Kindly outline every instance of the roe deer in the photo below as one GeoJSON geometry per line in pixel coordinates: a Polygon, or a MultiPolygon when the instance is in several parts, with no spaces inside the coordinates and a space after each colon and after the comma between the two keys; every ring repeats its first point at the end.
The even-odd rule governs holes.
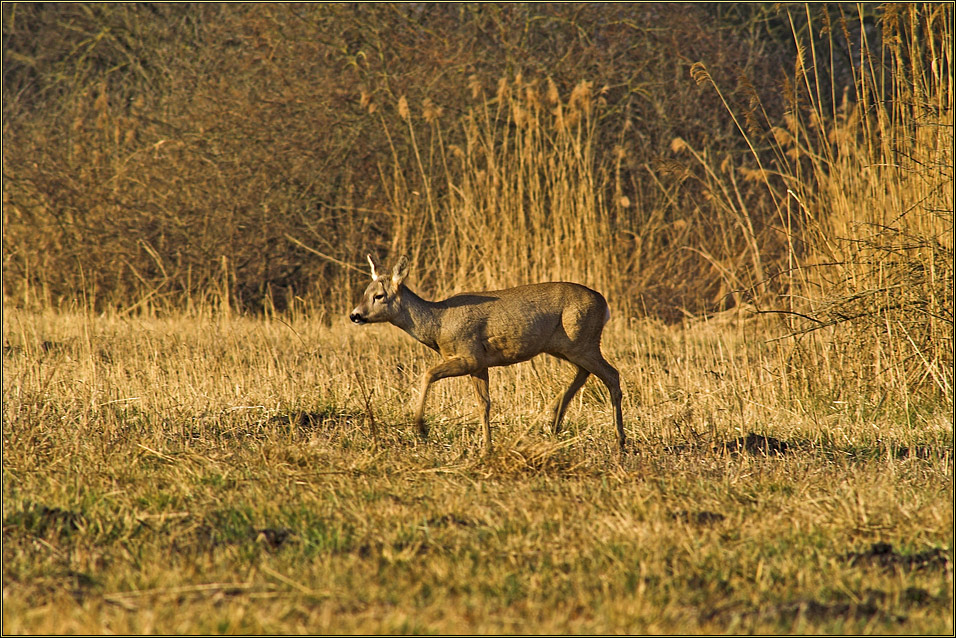
{"type": "Polygon", "coordinates": [[[403,284],[408,272],[408,261],[403,255],[394,267],[390,278],[380,275],[370,254],[372,280],[357,307],[350,314],[351,321],[358,324],[389,322],[440,354],[444,360],[424,373],[415,419],[420,436],[427,436],[424,409],[430,384],[442,378],[471,375],[481,409],[484,455],[491,451],[489,379],[488,368],[518,363],[546,353],[575,364],[577,373],[567,390],[556,400],[553,410],[552,433],[557,434],[567,406],[590,374],[596,375],[608,388],[613,405],[618,445],[623,453],[625,444],[619,374],[603,357],[600,347],[602,331],[611,314],[603,295],[580,284],[561,282],[541,283],[494,291],[458,294],[442,301],[433,302],[422,299],[403,284]]]}

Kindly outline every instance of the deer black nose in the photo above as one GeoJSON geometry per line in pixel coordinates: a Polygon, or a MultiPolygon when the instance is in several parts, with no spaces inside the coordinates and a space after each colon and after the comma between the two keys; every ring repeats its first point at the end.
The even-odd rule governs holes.
{"type": "Polygon", "coordinates": [[[357,324],[361,324],[366,323],[366,319],[358,312],[352,312],[350,315],[350,320],[357,324]]]}

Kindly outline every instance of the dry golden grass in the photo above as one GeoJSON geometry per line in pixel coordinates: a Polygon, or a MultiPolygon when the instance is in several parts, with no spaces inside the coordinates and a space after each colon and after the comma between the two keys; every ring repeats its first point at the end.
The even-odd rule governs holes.
{"type": "Polygon", "coordinates": [[[7,311],[4,315],[3,435],[4,633],[613,633],[816,632],[839,633],[948,633],[952,631],[952,414],[943,402],[898,407],[832,399],[791,380],[789,342],[766,343],[774,328],[760,318],[732,315],[672,328],[615,315],[605,334],[605,352],[623,373],[627,429],[635,451],[619,462],[604,389],[590,380],[568,411],[567,431],[556,439],[544,433],[546,408],[572,375],[565,365],[543,359],[491,372],[495,454],[481,461],[473,392],[468,382],[449,380],[437,383],[429,401],[430,441],[418,441],[408,423],[418,377],[434,356],[392,326],[354,327],[337,317],[330,328],[304,317],[275,320],[193,314],[162,319],[7,311]]]}
{"type": "MultiPolygon", "coordinates": [[[[403,130],[382,130],[409,143],[381,173],[389,197],[391,253],[410,252],[413,287],[426,295],[564,278],[604,291],[613,309],[602,350],[621,373],[631,454],[618,459],[605,389],[592,381],[575,397],[560,437],[545,434],[547,407],[573,376],[566,365],[544,358],[491,373],[495,453],[482,460],[472,386],[461,378],[437,383],[429,399],[430,438],[422,443],[408,425],[419,377],[435,356],[391,326],[351,327],[325,298],[253,319],[231,313],[229,265],[223,257],[221,294],[211,285],[181,310],[144,295],[126,313],[50,312],[30,300],[49,298],[28,285],[12,292],[3,316],[3,630],[7,633],[953,633],[953,249],[951,8],[915,4],[885,10],[883,59],[895,70],[891,77],[870,62],[853,77],[858,104],[838,106],[815,75],[826,57],[801,45],[788,85],[788,110],[781,122],[757,122],[757,106],[741,128],[753,158],[723,157],[679,139],[652,178],[671,170],[711,204],[678,215],[673,187],[659,181],[659,201],[638,201],[619,171],[625,148],[608,158],[597,150],[601,90],[583,81],[565,98],[552,83],[505,77],[487,97],[477,77],[470,87],[477,104],[463,111],[464,147],[445,144],[434,103],[399,102],[403,130]],[[736,310],[671,327],[635,318],[648,286],[686,288],[736,310]],[[705,290],[687,255],[720,273],[723,285],[705,290]],[[763,199],[742,187],[765,187],[763,199]]],[[[345,247],[364,255],[366,220],[355,213],[345,247]]],[[[354,279],[345,276],[335,295],[352,298],[354,279]]],[[[692,76],[721,90],[702,63],[692,76]]],[[[864,61],[865,41],[849,49],[864,61]]]]}
{"type": "MultiPolygon", "coordinates": [[[[882,21],[881,61],[877,65],[865,32],[856,43],[848,36],[845,15],[836,30],[827,17],[820,33],[826,33],[830,50],[843,45],[862,61],[841,99],[827,78],[834,76],[834,61],[821,49],[801,45],[803,37],[793,30],[799,50],[790,75],[784,75],[788,103],[781,128],[764,113],[763,133],[755,122],[739,128],[760,170],[739,169],[745,181],[763,182],[777,216],[774,232],[786,238],[785,264],[778,260],[767,272],[777,272],[752,288],[763,311],[787,316],[793,334],[819,332],[827,347],[800,352],[795,360],[808,372],[805,383],[825,383],[830,393],[845,400],[862,395],[904,403],[930,395],[953,405],[954,190],[953,185],[953,32],[951,7],[940,5],[887,5],[882,21]],[[755,150],[767,144],[772,151],[772,158],[755,150]]],[[[731,215],[740,220],[733,231],[748,238],[755,272],[762,272],[764,242],[753,236],[752,216],[738,190],[730,158],[720,164],[683,144],[678,149],[705,173],[707,186],[731,215]]],[[[694,68],[697,81],[711,84],[727,105],[726,97],[699,63],[694,68]]],[[[810,5],[797,12],[812,24],[810,5]]],[[[731,276],[735,269],[725,260],[720,267],[731,276]]]]}

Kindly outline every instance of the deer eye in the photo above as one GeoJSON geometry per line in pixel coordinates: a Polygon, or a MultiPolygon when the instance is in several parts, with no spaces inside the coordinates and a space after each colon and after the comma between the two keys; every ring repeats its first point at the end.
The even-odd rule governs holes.
{"type": "Polygon", "coordinates": [[[373,296],[373,300],[376,301],[380,301],[384,299],[386,295],[381,293],[380,293],[373,296]]]}

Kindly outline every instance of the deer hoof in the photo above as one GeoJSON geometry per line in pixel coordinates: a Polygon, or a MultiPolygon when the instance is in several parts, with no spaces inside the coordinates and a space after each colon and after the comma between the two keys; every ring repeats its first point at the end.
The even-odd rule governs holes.
{"type": "Polygon", "coordinates": [[[428,426],[422,421],[416,423],[418,434],[422,439],[427,439],[428,434],[429,430],[428,426]]]}

